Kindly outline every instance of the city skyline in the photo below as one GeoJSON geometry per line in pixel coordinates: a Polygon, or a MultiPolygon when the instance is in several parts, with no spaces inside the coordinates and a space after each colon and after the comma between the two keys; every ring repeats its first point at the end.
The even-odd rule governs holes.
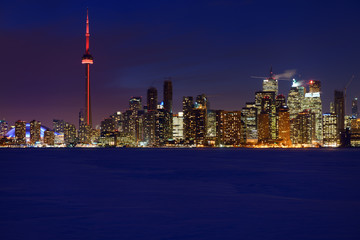
{"type": "MultiPolygon", "coordinates": [[[[236,52],[230,56],[214,58],[217,54],[229,54],[230,48],[223,49],[224,43],[210,42],[221,49],[210,53],[211,57],[201,66],[193,61],[203,59],[209,46],[202,48],[195,44],[202,53],[182,54],[172,51],[173,56],[165,56],[171,61],[164,64],[164,52],[159,52],[162,61],[154,61],[154,68],[148,68],[150,58],[140,67],[133,66],[127,69],[127,73],[113,81],[108,81],[110,75],[115,73],[113,69],[119,69],[125,73],[129,63],[125,59],[142,60],[148,54],[140,55],[137,47],[124,50],[123,45],[113,42],[107,46],[97,39],[111,38],[106,31],[111,27],[104,25],[105,18],[100,17],[106,7],[101,8],[97,2],[90,2],[89,6],[93,21],[95,54],[100,55],[93,73],[93,101],[97,102],[93,108],[94,126],[99,124],[102,119],[116,111],[127,109],[128,101],[132,96],[141,96],[146,99],[146,89],[151,86],[161,89],[162,81],[168,76],[172,77],[174,91],[173,104],[175,113],[181,110],[181,96],[193,96],[203,93],[209,96],[212,109],[239,110],[249,101],[253,101],[252,93],[261,89],[261,79],[250,78],[252,75],[267,76],[268,67],[272,65],[276,74],[280,74],[289,69],[298,69],[295,77],[299,80],[321,80],[322,86],[323,113],[329,111],[329,102],[333,100],[333,91],[342,89],[354,73],[355,79],[347,92],[347,114],[350,113],[351,98],[358,96],[356,91],[359,87],[357,69],[350,66],[358,64],[358,59],[342,65],[340,58],[332,60],[337,67],[328,64],[325,71],[320,65],[327,61],[326,54],[318,58],[318,69],[314,69],[314,63],[299,64],[300,60],[282,62],[286,57],[281,58],[275,55],[265,62],[262,56],[247,59],[258,62],[254,64],[240,62],[243,55],[236,52]],[[126,56],[120,54],[117,58],[124,56],[124,61],[115,61],[111,53],[106,59],[106,47],[111,47],[116,54],[119,50],[114,47],[119,46],[126,56]],[[181,55],[183,63],[174,61],[181,55]],[[234,70],[234,65],[238,65],[238,69],[234,70]],[[327,78],[331,72],[333,76],[327,78]],[[228,61],[235,58],[239,60],[228,61]]],[[[4,93],[1,102],[1,117],[11,123],[20,120],[30,121],[35,119],[50,127],[53,119],[63,119],[72,123],[77,123],[79,110],[83,105],[83,93],[81,67],[69,51],[76,45],[84,40],[80,35],[83,31],[76,31],[84,28],[83,20],[85,8],[78,5],[69,8],[66,13],[72,13],[66,17],[61,15],[61,8],[46,22],[30,20],[24,25],[15,23],[10,15],[6,15],[1,29],[5,45],[14,46],[9,41],[12,37],[25,31],[37,33],[24,36],[24,40],[18,40],[18,48],[10,48],[13,54],[18,56],[17,51],[38,53],[33,56],[34,60],[26,65],[23,71],[17,72],[12,70],[18,63],[4,50],[3,66],[10,66],[1,73],[2,83],[5,89],[17,87],[15,93],[4,93]],[[62,58],[66,57],[71,66],[61,62],[57,65],[57,74],[46,74],[42,71],[49,67],[44,61],[49,57],[53,56],[47,45],[38,44],[34,39],[46,41],[55,37],[65,43],[56,44],[56,56],[62,58]],[[77,24],[68,22],[75,16],[83,18],[77,24]],[[70,29],[69,34],[59,35],[66,28],[70,29]],[[22,88],[22,79],[26,79],[27,86],[22,88]],[[49,31],[46,27],[54,28],[61,31],[49,31]],[[26,41],[28,48],[23,45],[28,38],[33,41],[26,41]],[[68,76],[72,82],[64,80],[68,76]],[[64,52],[58,51],[59,46],[64,52]],[[54,77],[54,81],[48,79],[54,77]],[[40,60],[43,64],[39,65],[40,60]]],[[[214,2],[205,2],[201,4],[187,4],[173,3],[188,10],[188,15],[192,13],[190,6],[208,11],[206,15],[214,11],[214,2]]],[[[157,36],[157,40],[150,41],[146,52],[152,57],[157,56],[150,51],[155,43],[160,44],[152,50],[162,48],[161,44],[167,38],[156,31],[146,36],[157,36]]],[[[279,92],[287,96],[292,82],[280,81],[279,92]]],[[[238,5],[231,1],[229,5],[235,7],[235,11],[240,11],[240,8],[253,8],[256,3],[238,5]]],[[[344,12],[340,11],[335,20],[350,21],[344,12]]],[[[231,8],[220,4],[219,17],[231,8]]],[[[319,50],[338,51],[335,47],[319,46],[319,50]]],[[[187,51],[193,48],[184,46],[175,41],[171,47],[183,47],[187,51]]],[[[240,37],[234,32],[227,32],[223,35],[226,40],[231,36],[240,37]]],[[[343,4],[340,9],[350,11],[350,4],[343,4]]],[[[76,47],[76,54],[80,55],[83,44],[76,47]]],[[[360,51],[351,44],[346,48],[353,47],[353,54],[360,51]]],[[[265,51],[281,50],[279,45],[265,51]]],[[[205,34],[192,40],[204,40],[205,34]]],[[[265,48],[266,44],[259,42],[256,46],[265,48]]],[[[132,35],[130,39],[140,41],[139,37],[132,35]]],[[[331,11],[334,7],[330,3],[326,11],[331,11]]],[[[236,46],[248,47],[253,44],[240,44],[236,46]]],[[[172,6],[166,4],[159,5],[166,9],[172,6]]],[[[259,55],[262,51],[256,51],[253,55],[259,55]]],[[[359,37],[355,32],[356,38],[351,38],[352,42],[359,37]]],[[[111,10],[108,18],[114,17],[111,10]]],[[[155,21],[154,26],[161,26],[155,21]]],[[[25,10],[20,7],[19,13],[25,10]]],[[[114,30],[121,35],[122,31],[114,30]]],[[[308,45],[310,49],[316,45],[308,45]]],[[[63,7],[70,5],[65,2],[63,7]]],[[[121,28],[127,28],[122,23],[121,28]]],[[[229,23],[224,20],[221,24],[229,23]]],[[[4,7],[11,7],[10,3],[4,7]]],[[[354,26],[349,25],[347,30],[354,26]]],[[[300,48],[306,45],[300,44],[300,48]]]]}

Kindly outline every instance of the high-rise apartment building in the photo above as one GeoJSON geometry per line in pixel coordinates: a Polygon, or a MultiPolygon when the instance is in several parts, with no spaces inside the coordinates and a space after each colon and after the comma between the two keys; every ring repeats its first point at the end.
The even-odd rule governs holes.
{"type": "Polygon", "coordinates": [[[76,141],[76,128],[74,124],[71,124],[66,122],[65,124],[64,131],[64,140],[65,144],[74,144],[76,141]]]}
{"type": "Polygon", "coordinates": [[[30,122],[30,143],[32,144],[36,144],[34,143],[40,142],[40,134],[41,122],[34,120],[30,122]]]}
{"type": "Polygon", "coordinates": [[[218,121],[217,132],[217,140],[218,144],[225,145],[240,145],[241,141],[241,112],[239,111],[217,111],[218,115],[217,117],[218,121]]]}
{"type": "Polygon", "coordinates": [[[19,120],[15,122],[15,136],[16,144],[21,145],[26,144],[26,122],[24,121],[19,120]]]}
{"type": "Polygon", "coordinates": [[[0,120],[0,137],[5,137],[9,129],[8,128],[8,123],[4,120],[0,120]]]}
{"type": "Polygon", "coordinates": [[[53,131],[48,130],[44,132],[44,143],[48,145],[53,146],[55,143],[55,135],[53,131]]]}

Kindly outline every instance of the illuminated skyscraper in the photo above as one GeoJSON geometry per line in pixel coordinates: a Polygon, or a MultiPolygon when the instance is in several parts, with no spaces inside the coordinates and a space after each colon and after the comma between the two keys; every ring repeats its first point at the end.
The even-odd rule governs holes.
{"type": "Polygon", "coordinates": [[[102,121],[101,122],[100,131],[101,129],[101,135],[102,137],[106,135],[106,134],[110,132],[114,132],[115,130],[115,123],[113,118],[109,117],[110,118],[106,118],[102,121]]]}
{"type": "Polygon", "coordinates": [[[130,98],[129,102],[129,106],[130,110],[135,111],[137,111],[141,109],[142,105],[142,98],[140,97],[133,97],[131,98],[130,98]]]}
{"type": "Polygon", "coordinates": [[[93,64],[93,57],[90,53],[89,46],[89,39],[90,35],[89,30],[89,20],[88,13],[87,11],[86,28],[86,35],[85,33],[86,39],[86,48],[85,53],[82,58],[82,64],[85,64],[85,77],[86,75],[85,82],[86,90],[85,99],[85,115],[84,113],[85,124],[92,128],[92,122],[91,101],[90,80],[90,64],[93,64]]]}
{"type": "Polygon", "coordinates": [[[54,132],[60,133],[64,133],[64,130],[66,122],[63,120],[54,119],[53,122],[53,128],[54,132]]]}
{"type": "Polygon", "coordinates": [[[274,75],[272,71],[272,67],[271,67],[270,72],[270,74],[269,78],[263,80],[263,91],[266,92],[274,92],[276,96],[277,94],[278,96],[278,80],[274,78],[274,75]]]}
{"type": "Polygon", "coordinates": [[[360,119],[353,119],[352,123],[351,124],[351,134],[350,143],[352,147],[360,147],[360,119]]]}
{"type": "Polygon", "coordinates": [[[209,139],[214,138],[216,137],[217,119],[217,111],[213,110],[207,110],[207,136],[209,139]]]}
{"type": "Polygon", "coordinates": [[[287,106],[280,106],[278,109],[278,138],[283,144],[288,146],[291,145],[290,132],[290,115],[289,110],[287,106]]]}
{"type": "Polygon", "coordinates": [[[197,145],[204,145],[206,140],[207,134],[207,110],[208,102],[207,98],[204,93],[203,95],[198,95],[195,102],[194,107],[191,113],[191,117],[193,121],[194,138],[196,146],[197,145]]]}
{"type": "Polygon", "coordinates": [[[26,123],[27,122],[18,120],[18,121],[15,122],[15,137],[16,143],[20,145],[21,144],[26,144],[26,123]]]}
{"type": "Polygon", "coordinates": [[[321,92],[321,82],[317,80],[310,80],[309,85],[309,93],[314,93],[321,92]]]}
{"type": "Polygon", "coordinates": [[[320,81],[315,81],[311,80],[309,83],[309,93],[306,93],[305,96],[303,103],[303,109],[307,109],[312,111],[311,112],[315,114],[315,140],[320,144],[322,144],[323,133],[322,126],[323,128],[322,117],[323,119],[322,110],[322,105],[320,87],[320,81]]]}
{"type": "Polygon", "coordinates": [[[292,128],[293,126],[292,132],[293,136],[291,138],[293,144],[304,144],[309,145],[313,144],[313,143],[315,139],[315,114],[310,111],[304,110],[305,111],[299,113],[297,117],[293,120],[294,122],[292,128]]]}
{"type": "Polygon", "coordinates": [[[7,134],[8,130],[8,123],[4,120],[0,120],[0,137],[3,137],[7,134]]]}
{"type": "Polygon", "coordinates": [[[353,97],[352,104],[352,114],[353,118],[357,118],[358,116],[358,99],[356,96],[354,99],[353,97]]]}
{"type": "Polygon", "coordinates": [[[241,112],[239,111],[218,111],[218,117],[217,115],[218,120],[217,133],[217,139],[218,144],[225,145],[239,145],[241,141],[241,112]]]}
{"type": "Polygon", "coordinates": [[[83,110],[81,109],[79,113],[79,125],[78,134],[79,142],[82,143],[89,144],[91,141],[91,131],[92,133],[90,126],[86,124],[85,117],[83,110]]]}
{"type": "Polygon", "coordinates": [[[147,92],[147,110],[149,111],[153,111],[157,110],[157,101],[158,103],[157,94],[157,89],[153,87],[150,87],[147,92]]]}
{"type": "Polygon", "coordinates": [[[337,118],[336,114],[332,113],[325,113],[327,114],[323,114],[323,145],[326,147],[335,147],[339,146],[340,142],[339,136],[337,130],[337,118]]]}
{"type": "Polygon", "coordinates": [[[185,139],[186,143],[190,143],[194,140],[195,136],[194,135],[194,121],[192,112],[194,106],[193,97],[189,96],[187,97],[183,97],[183,127],[184,141],[185,139]]]}
{"type": "Polygon", "coordinates": [[[55,143],[55,136],[53,131],[48,130],[44,132],[44,143],[48,145],[53,146],[55,143]]]}
{"type": "MultiPolygon", "coordinates": [[[[275,92],[273,91],[264,91],[260,92],[256,92],[255,95],[255,106],[258,110],[257,112],[259,116],[263,110],[264,112],[264,107],[266,108],[266,112],[269,116],[269,123],[270,139],[276,139],[276,109],[275,92]]],[[[259,122],[260,118],[258,115],[258,120],[259,122]]]]}
{"type": "Polygon", "coordinates": [[[173,112],[172,108],[173,104],[173,94],[172,83],[171,78],[168,78],[165,82],[164,80],[163,97],[164,108],[167,113],[167,118],[169,118],[169,121],[166,121],[166,125],[167,124],[165,127],[166,135],[168,139],[172,139],[173,138],[172,133],[173,135],[173,120],[172,116],[173,112]]]}
{"type": "Polygon", "coordinates": [[[242,108],[241,115],[241,143],[244,144],[252,144],[257,143],[258,135],[258,109],[255,107],[255,103],[251,102],[252,103],[246,103],[246,107],[242,108]]]}
{"type": "Polygon", "coordinates": [[[335,113],[337,117],[337,129],[339,137],[340,135],[340,134],[344,132],[345,111],[345,107],[344,103],[345,101],[344,96],[344,92],[335,90],[334,95],[334,107],[335,113]]]}
{"type": "Polygon", "coordinates": [[[270,118],[269,113],[265,112],[261,112],[258,116],[258,142],[261,143],[267,143],[269,140],[271,136],[270,135],[270,124],[269,126],[270,118]]]}
{"type": "Polygon", "coordinates": [[[171,136],[169,131],[173,129],[169,129],[170,123],[172,120],[172,114],[166,110],[164,109],[158,109],[155,113],[155,145],[160,146],[165,144],[171,137],[172,139],[172,130],[171,132],[171,136]]]}
{"type": "Polygon", "coordinates": [[[40,132],[41,122],[34,120],[30,122],[30,140],[31,144],[35,144],[35,143],[40,141],[40,132]]]}
{"type": "Polygon", "coordinates": [[[291,120],[297,117],[298,113],[299,113],[304,110],[302,105],[304,97],[304,87],[301,87],[298,82],[295,81],[297,80],[293,80],[293,84],[288,95],[287,104],[287,105],[289,109],[290,116],[290,120],[291,120]]]}
{"type": "Polygon", "coordinates": [[[74,144],[76,141],[76,128],[74,124],[71,124],[66,122],[65,124],[64,131],[64,140],[65,144],[74,144]]]}
{"type": "Polygon", "coordinates": [[[178,141],[182,140],[184,138],[183,131],[183,112],[179,112],[178,114],[173,115],[173,138],[178,141]]]}

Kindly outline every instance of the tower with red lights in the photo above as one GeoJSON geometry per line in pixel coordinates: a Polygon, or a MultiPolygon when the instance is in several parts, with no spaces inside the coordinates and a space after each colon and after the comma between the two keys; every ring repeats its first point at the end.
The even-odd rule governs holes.
{"type": "Polygon", "coordinates": [[[82,58],[82,64],[85,64],[85,85],[86,87],[85,92],[86,90],[85,97],[85,106],[84,119],[87,126],[92,127],[92,119],[91,104],[90,83],[90,64],[93,64],[93,57],[90,53],[89,48],[89,39],[90,35],[89,30],[89,22],[88,11],[87,9],[86,29],[86,35],[85,33],[86,39],[86,48],[85,53],[82,58]]]}

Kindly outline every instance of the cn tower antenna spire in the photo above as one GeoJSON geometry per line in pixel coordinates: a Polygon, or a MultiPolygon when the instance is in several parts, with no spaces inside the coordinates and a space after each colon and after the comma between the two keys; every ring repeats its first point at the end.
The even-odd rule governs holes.
{"type": "Polygon", "coordinates": [[[87,12],[86,27],[86,54],[89,54],[89,39],[90,35],[89,30],[89,19],[88,10],[87,8],[87,12]]]}

